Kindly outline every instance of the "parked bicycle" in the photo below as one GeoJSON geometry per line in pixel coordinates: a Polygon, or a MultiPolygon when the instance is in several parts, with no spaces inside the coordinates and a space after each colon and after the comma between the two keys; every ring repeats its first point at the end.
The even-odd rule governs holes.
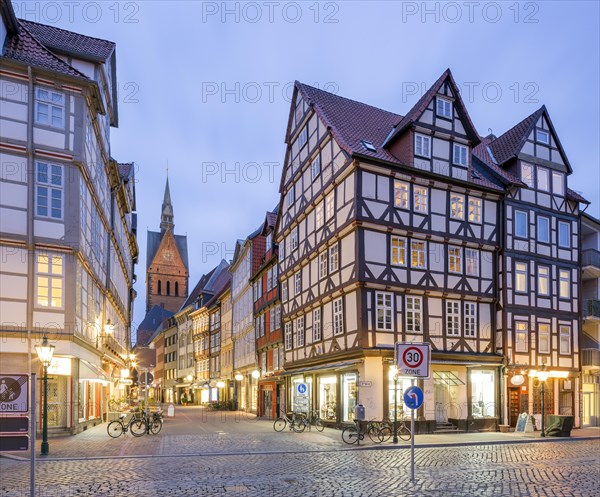
{"type": "Polygon", "coordinates": [[[146,433],[147,427],[145,418],[136,413],[132,414],[128,421],[124,419],[128,416],[124,413],[119,415],[119,419],[109,423],[107,427],[107,433],[112,438],[117,438],[124,433],[131,431],[132,435],[136,437],[141,437],[146,433]]]}
{"type": "MultiPolygon", "coordinates": [[[[398,420],[397,423],[397,435],[401,440],[406,441],[410,440],[412,435],[411,431],[406,424],[404,420],[398,420]]],[[[382,442],[388,441],[393,435],[394,421],[385,420],[382,422],[381,433],[382,442]]]]}
{"type": "Polygon", "coordinates": [[[274,421],[273,426],[274,430],[278,432],[282,432],[289,424],[289,430],[299,433],[304,432],[306,425],[301,416],[293,412],[288,412],[279,417],[274,421]]]}
{"type": "Polygon", "coordinates": [[[144,414],[146,425],[146,433],[156,435],[161,431],[163,423],[163,412],[160,408],[152,413],[146,412],[144,414]]]}
{"type": "Polygon", "coordinates": [[[312,425],[314,425],[319,432],[323,431],[325,427],[323,420],[321,419],[317,410],[313,410],[309,415],[302,413],[296,416],[300,418],[299,421],[305,424],[305,428],[308,428],[310,432],[312,425]]]}
{"type": "Polygon", "coordinates": [[[366,422],[354,419],[354,424],[345,427],[342,431],[342,440],[348,444],[355,444],[359,445],[361,440],[364,440],[366,433],[369,437],[374,443],[382,443],[382,438],[380,434],[381,428],[377,422],[373,421],[366,422]]]}

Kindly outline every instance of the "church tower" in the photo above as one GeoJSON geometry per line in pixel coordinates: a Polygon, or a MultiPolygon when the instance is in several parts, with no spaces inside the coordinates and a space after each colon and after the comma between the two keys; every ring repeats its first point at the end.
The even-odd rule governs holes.
{"type": "Polygon", "coordinates": [[[147,244],[146,301],[146,312],[148,312],[156,305],[172,312],[178,311],[188,296],[188,283],[189,275],[187,241],[187,237],[183,235],[175,235],[174,230],[174,214],[169,185],[169,181],[167,176],[161,215],[160,232],[148,231],[147,244]]]}

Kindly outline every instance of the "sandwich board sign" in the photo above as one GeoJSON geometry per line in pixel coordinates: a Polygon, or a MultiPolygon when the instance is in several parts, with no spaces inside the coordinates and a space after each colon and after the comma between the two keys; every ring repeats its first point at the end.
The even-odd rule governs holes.
{"type": "Polygon", "coordinates": [[[407,377],[420,378],[428,378],[430,374],[431,351],[429,343],[401,342],[396,342],[396,363],[398,371],[398,375],[407,377]]]}

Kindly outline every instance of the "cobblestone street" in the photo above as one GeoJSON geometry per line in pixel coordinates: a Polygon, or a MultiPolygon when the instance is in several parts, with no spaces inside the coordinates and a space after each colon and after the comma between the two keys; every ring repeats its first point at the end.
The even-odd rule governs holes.
{"type": "MultiPolygon", "coordinates": [[[[38,462],[38,496],[50,497],[75,496],[207,496],[220,495],[246,497],[307,496],[311,497],[390,496],[559,496],[600,497],[600,439],[549,440],[539,443],[512,443],[508,439],[499,444],[489,444],[485,440],[500,442],[500,434],[473,434],[473,445],[456,445],[427,447],[426,435],[416,437],[416,484],[410,485],[410,453],[404,441],[397,450],[365,442],[361,449],[342,444],[339,430],[327,429],[323,434],[313,431],[300,434],[273,432],[271,422],[254,420],[235,415],[180,409],[175,419],[167,419],[162,432],[158,436],[130,437],[112,440],[106,434],[106,423],[74,437],[54,438],[50,440],[51,456],[38,462]]],[[[23,460],[0,458],[0,497],[28,496],[29,463],[23,460]]],[[[453,435],[455,443],[464,443],[469,437],[453,435]]]]}

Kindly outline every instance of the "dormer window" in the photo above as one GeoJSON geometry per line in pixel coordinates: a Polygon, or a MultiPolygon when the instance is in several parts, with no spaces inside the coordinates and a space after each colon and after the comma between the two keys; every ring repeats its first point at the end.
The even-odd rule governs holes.
{"type": "Polygon", "coordinates": [[[370,142],[363,140],[362,139],[361,143],[366,150],[372,152],[376,152],[376,149],[374,145],[370,142]]]}
{"type": "Polygon", "coordinates": [[[557,195],[564,195],[564,177],[562,173],[553,171],[552,174],[552,185],[553,193],[557,195]]]}
{"type": "Polygon", "coordinates": [[[441,97],[437,97],[436,102],[436,112],[438,116],[444,117],[450,119],[452,118],[452,102],[441,97]]]}
{"type": "Polygon", "coordinates": [[[538,167],[537,174],[537,188],[542,191],[550,191],[549,184],[549,171],[544,168],[538,167]]]}
{"type": "Polygon", "coordinates": [[[458,144],[454,144],[453,151],[453,164],[457,165],[466,166],[468,165],[468,147],[458,144]]]}
{"type": "Polygon", "coordinates": [[[534,186],[534,168],[531,164],[523,163],[521,165],[521,179],[527,186],[532,187],[534,186]]]}
{"type": "Polygon", "coordinates": [[[548,145],[550,144],[550,137],[548,132],[538,129],[536,129],[536,138],[537,142],[548,145]]]}
{"type": "Polygon", "coordinates": [[[423,157],[430,158],[430,151],[431,141],[430,137],[425,135],[415,134],[415,155],[423,157]]]}

